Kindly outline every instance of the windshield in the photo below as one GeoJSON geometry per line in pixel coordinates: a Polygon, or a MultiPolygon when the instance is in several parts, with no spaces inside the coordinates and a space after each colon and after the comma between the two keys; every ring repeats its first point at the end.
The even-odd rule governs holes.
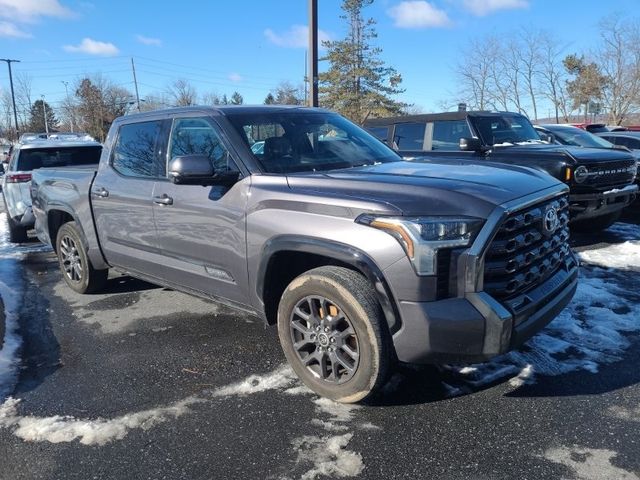
{"type": "Polygon", "coordinates": [[[511,114],[512,115],[505,115],[469,116],[470,121],[474,127],[484,144],[491,146],[498,145],[509,145],[525,143],[543,143],[528,119],[524,116],[511,114]]]}
{"type": "Polygon", "coordinates": [[[545,126],[545,128],[551,132],[558,141],[560,143],[564,145],[585,147],[592,148],[611,148],[615,147],[612,143],[600,137],[579,128],[545,126]]]}
{"type": "Polygon", "coordinates": [[[71,147],[47,148],[27,148],[19,150],[19,154],[15,170],[20,171],[30,171],[38,168],[49,167],[58,167],[82,165],[98,164],[100,158],[102,146],[93,146],[71,147]]]}
{"type": "Polygon", "coordinates": [[[320,112],[294,110],[292,111],[283,110],[255,114],[237,113],[228,113],[227,117],[250,147],[253,155],[267,173],[288,173],[310,171],[322,171],[391,162],[402,160],[395,152],[365,131],[337,114],[320,112]]]}

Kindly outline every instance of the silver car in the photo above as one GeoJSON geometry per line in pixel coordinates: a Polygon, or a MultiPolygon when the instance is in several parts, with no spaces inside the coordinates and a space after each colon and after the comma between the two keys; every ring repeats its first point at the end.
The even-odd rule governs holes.
{"type": "Polygon", "coordinates": [[[5,175],[2,179],[2,188],[9,229],[9,240],[14,243],[20,243],[27,240],[27,231],[34,227],[34,218],[31,207],[30,185],[31,181],[31,172],[36,169],[46,167],[60,167],[98,164],[102,148],[100,143],[93,141],[76,140],[72,141],[52,139],[28,139],[14,146],[5,175]]]}

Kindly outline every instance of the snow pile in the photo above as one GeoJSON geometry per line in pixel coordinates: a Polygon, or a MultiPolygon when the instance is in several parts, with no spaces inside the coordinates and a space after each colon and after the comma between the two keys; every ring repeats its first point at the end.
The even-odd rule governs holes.
{"type": "Polygon", "coordinates": [[[4,300],[5,314],[5,324],[6,328],[4,342],[0,351],[0,402],[12,392],[17,380],[19,364],[20,364],[19,353],[22,342],[21,338],[18,333],[18,317],[19,299],[17,293],[0,281],[0,297],[4,300]]]}
{"type": "Polygon", "coordinates": [[[300,476],[301,480],[313,480],[321,476],[332,478],[354,477],[360,474],[364,468],[361,454],[345,449],[353,436],[352,432],[346,434],[328,437],[304,436],[293,441],[292,445],[298,453],[296,463],[311,463],[314,467],[300,476]]]}
{"type": "Polygon", "coordinates": [[[486,363],[463,367],[445,366],[445,387],[452,396],[464,393],[475,387],[485,386],[510,376],[509,384],[514,387],[533,382],[536,374],[553,376],[580,370],[596,373],[600,365],[620,361],[630,345],[629,334],[640,332],[640,280],[629,268],[640,267],[640,240],[628,240],[640,237],[640,229],[636,226],[621,226],[613,229],[613,233],[621,236],[626,242],[580,253],[583,261],[610,266],[617,270],[582,264],[578,288],[571,303],[556,319],[518,351],[511,352],[486,363]]]}
{"type": "Polygon", "coordinates": [[[101,446],[113,441],[123,439],[131,429],[147,430],[159,424],[181,416],[188,412],[188,406],[203,401],[194,397],[190,397],[169,406],[132,413],[111,419],[98,418],[94,420],[85,420],[67,416],[36,417],[32,416],[18,416],[17,409],[20,400],[9,398],[4,404],[0,405],[0,427],[11,428],[16,436],[26,441],[58,443],[69,442],[76,440],[85,445],[97,445],[101,446]]]}

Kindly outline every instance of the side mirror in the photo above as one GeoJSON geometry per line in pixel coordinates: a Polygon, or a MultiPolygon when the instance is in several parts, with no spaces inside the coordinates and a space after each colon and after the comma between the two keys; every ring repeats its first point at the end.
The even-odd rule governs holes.
{"type": "Polygon", "coordinates": [[[480,139],[476,138],[461,138],[459,141],[459,146],[460,150],[465,151],[474,151],[478,152],[485,151],[485,149],[480,139]]]}
{"type": "Polygon", "coordinates": [[[553,137],[553,135],[547,133],[539,132],[538,133],[540,140],[541,140],[547,143],[551,144],[555,143],[555,141],[553,137]]]}
{"type": "Polygon", "coordinates": [[[168,177],[171,182],[175,184],[186,185],[199,185],[203,186],[220,185],[229,187],[238,181],[239,176],[239,172],[226,172],[216,173],[210,159],[205,155],[195,154],[174,157],[169,163],[168,170],[168,177]]]}

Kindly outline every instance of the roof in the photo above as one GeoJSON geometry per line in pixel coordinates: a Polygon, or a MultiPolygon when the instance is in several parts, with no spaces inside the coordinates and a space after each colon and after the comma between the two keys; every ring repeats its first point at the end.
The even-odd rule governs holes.
{"type": "Polygon", "coordinates": [[[169,116],[182,113],[197,112],[208,112],[213,115],[254,114],[261,114],[276,113],[295,110],[313,113],[331,113],[329,110],[298,105],[223,105],[209,106],[200,105],[196,106],[178,107],[173,108],[154,110],[147,112],[136,113],[130,114],[120,118],[125,120],[165,115],[169,116]]]}
{"type": "Polygon", "coordinates": [[[599,132],[599,134],[610,136],[619,137],[625,137],[640,138],[640,131],[609,131],[605,132],[599,132]]]}
{"type": "Polygon", "coordinates": [[[521,114],[513,112],[481,111],[454,111],[452,112],[446,112],[426,114],[400,116],[394,117],[380,118],[370,119],[365,122],[366,126],[384,125],[404,123],[442,121],[463,120],[470,116],[503,116],[507,115],[512,116],[520,116],[521,114]]]}
{"type": "Polygon", "coordinates": [[[561,128],[571,130],[569,129],[574,129],[583,130],[576,126],[571,124],[544,124],[540,125],[534,125],[534,128],[539,127],[547,129],[561,128]]]}

